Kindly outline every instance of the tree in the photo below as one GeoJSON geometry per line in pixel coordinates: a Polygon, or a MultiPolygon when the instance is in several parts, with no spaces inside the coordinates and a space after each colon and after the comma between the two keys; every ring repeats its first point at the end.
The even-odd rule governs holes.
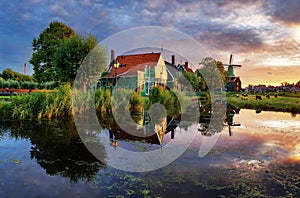
{"type": "Polygon", "coordinates": [[[2,72],[2,78],[6,80],[11,79],[15,79],[16,73],[10,69],[8,67],[6,70],[5,68],[2,72]]]}
{"type": "Polygon", "coordinates": [[[225,71],[223,63],[214,59],[210,57],[207,57],[202,60],[202,62],[198,64],[202,67],[196,71],[197,75],[204,81],[205,85],[205,87],[213,90],[222,88],[228,81],[229,79],[229,75],[228,71],[225,71]]]}
{"type": "Polygon", "coordinates": [[[71,37],[75,35],[75,31],[63,23],[59,22],[51,22],[47,28],[42,32],[40,34],[38,38],[34,38],[32,44],[33,49],[33,53],[30,62],[33,66],[34,73],[34,77],[38,82],[42,82],[51,81],[55,80],[55,72],[51,61],[54,53],[55,53],[56,49],[62,41],[71,37]]]}
{"type": "Polygon", "coordinates": [[[284,82],[283,83],[282,81],[281,86],[289,86],[290,84],[286,81],[284,82]]]}
{"type": "Polygon", "coordinates": [[[192,72],[183,71],[182,74],[184,75],[180,75],[178,81],[182,87],[182,88],[186,89],[189,88],[189,84],[195,91],[199,91],[200,87],[200,82],[196,74],[192,72]]]}
{"type": "Polygon", "coordinates": [[[89,34],[88,36],[74,36],[69,39],[63,41],[56,50],[53,56],[52,60],[52,64],[54,69],[56,73],[57,79],[63,82],[69,82],[73,83],[77,74],[79,70],[80,65],[83,64],[84,68],[80,70],[80,81],[86,90],[86,84],[93,81],[89,79],[93,76],[100,76],[100,70],[99,66],[106,66],[106,53],[104,49],[97,45],[98,44],[97,39],[93,36],[89,34]]]}

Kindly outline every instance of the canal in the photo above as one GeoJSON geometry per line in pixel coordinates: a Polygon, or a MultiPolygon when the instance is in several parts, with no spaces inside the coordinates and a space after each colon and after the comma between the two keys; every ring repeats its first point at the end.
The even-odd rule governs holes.
{"type": "MultiPolygon", "coordinates": [[[[99,133],[110,140],[107,144],[97,144],[97,148],[104,158],[100,160],[90,153],[85,144],[77,132],[73,121],[61,120],[40,120],[4,122],[0,126],[0,197],[208,197],[252,197],[267,196],[271,197],[284,196],[300,197],[300,116],[288,113],[270,112],[256,112],[252,110],[241,109],[233,118],[236,126],[223,125],[219,131],[208,134],[205,127],[208,123],[189,123],[185,125],[176,125],[176,120],[169,124],[172,119],[162,119],[161,125],[155,126],[156,132],[146,137],[135,138],[131,135],[127,134],[115,125],[106,125],[99,133]],[[165,166],[144,172],[137,172],[127,171],[109,166],[105,161],[122,149],[137,152],[145,152],[159,150],[161,156],[166,152],[163,148],[172,142],[180,146],[188,137],[189,131],[194,133],[193,139],[184,152],[165,166]],[[205,138],[211,138],[219,136],[216,142],[205,156],[199,158],[199,150],[205,138]],[[163,133],[158,129],[167,130],[167,133],[163,133]]],[[[120,160],[120,166],[131,166],[130,160],[125,163],[120,160]]],[[[146,134],[145,129],[141,127],[139,132],[146,134]]]]}

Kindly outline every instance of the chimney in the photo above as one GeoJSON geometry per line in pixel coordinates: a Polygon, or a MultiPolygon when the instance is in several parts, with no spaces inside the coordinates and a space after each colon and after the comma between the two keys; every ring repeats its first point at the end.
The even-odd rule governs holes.
{"type": "Polygon", "coordinates": [[[185,67],[187,70],[188,66],[188,62],[185,62],[185,67]]]}
{"type": "Polygon", "coordinates": [[[172,55],[171,57],[171,61],[172,65],[175,65],[175,55],[172,55]]]}
{"type": "Polygon", "coordinates": [[[26,75],[26,62],[24,65],[24,75],[26,75]]]}
{"type": "Polygon", "coordinates": [[[114,50],[111,50],[111,54],[110,65],[113,66],[114,62],[114,57],[115,59],[114,54],[114,50]]]}

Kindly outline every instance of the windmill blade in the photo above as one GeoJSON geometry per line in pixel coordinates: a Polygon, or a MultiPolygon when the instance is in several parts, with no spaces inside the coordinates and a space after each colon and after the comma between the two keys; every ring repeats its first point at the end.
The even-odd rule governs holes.
{"type": "Polygon", "coordinates": [[[231,53],[230,57],[229,64],[230,66],[233,61],[233,55],[231,53]]]}
{"type": "Polygon", "coordinates": [[[233,64],[230,66],[237,67],[242,67],[242,65],[233,64]]]}
{"type": "Polygon", "coordinates": [[[238,67],[242,67],[242,65],[234,64],[228,65],[230,64],[223,64],[223,66],[228,67],[229,66],[238,67]]]}

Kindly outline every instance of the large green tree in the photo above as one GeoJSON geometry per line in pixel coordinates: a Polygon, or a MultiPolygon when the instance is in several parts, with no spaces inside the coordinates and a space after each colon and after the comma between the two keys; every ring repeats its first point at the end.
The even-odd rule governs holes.
{"type": "Polygon", "coordinates": [[[196,72],[197,74],[202,80],[205,84],[204,86],[207,88],[212,89],[219,89],[223,87],[228,81],[229,79],[229,75],[228,71],[225,70],[224,67],[223,63],[214,59],[210,57],[207,57],[203,59],[201,63],[199,63],[200,67],[196,72]]]}
{"type": "Polygon", "coordinates": [[[73,82],[78,72],[80,77],[80,81],[86,90],[86,84],[95,80],[93,77],[99,76],[101,67],[106,66],[106,50],[99,46],[96,38],[90,34],[86,36],[82,36],[76,35],[69,39],[65,40],[59,45],[54,54],[52,59],[52,63],[56,72],[57,78],[59,80],[62,82],[73,82]],[[79,68],[82,63],[83,67],[79,71],[79,68]]]}
{"type": "Polygon", "coordinates": [[[181,76],[180,74],[178,81],[180,84],[182,89],[185,89],[192,88],[196,91],[200,91],[199,90],[201,86],[198,76],[197,77],[196,73],[185,71],[183,71],[181,76]]]}
{"type": "Polygon", "coordinates": [[[39,82],[54,81],[56,76],[52,63],[52,57],[55,52],[57,47],[59,46],[61,42],[75,35],[75,31],[63,23],[59,22],[51,22],[47,28],[41,32],[38,38],[34,38],[32,44],[33,49],[33,53],[30,62],[33,66],[34,73],[33,75],[35,79],[39,82]]]}

